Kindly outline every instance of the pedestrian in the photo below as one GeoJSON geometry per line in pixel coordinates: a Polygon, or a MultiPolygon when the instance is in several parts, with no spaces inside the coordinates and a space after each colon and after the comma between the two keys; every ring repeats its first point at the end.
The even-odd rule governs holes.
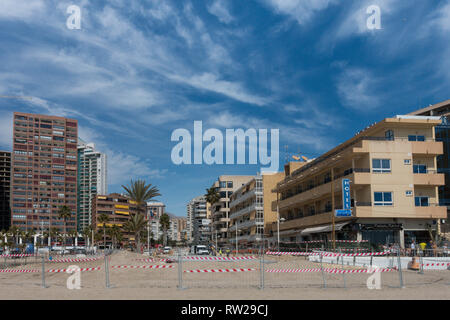
{"type": "Polygon", "coordinates": [[[411,247],[410,245],[411,249],[411,252],[412,256],[415,256],[415,240],[412,240],[411,247]]]}
{"type": "Polygon", "coordinates": [[[425,251],[427,244],[425,242],[421,242],[419,245],[421,249],[422,253],[422,255],[425,255],[425,251]]]}
{"type": "Polygon", "coordinates": [[[230,253],[230,249],[228,247],[226,250],[227,257],[229,257],[230,253]]]}

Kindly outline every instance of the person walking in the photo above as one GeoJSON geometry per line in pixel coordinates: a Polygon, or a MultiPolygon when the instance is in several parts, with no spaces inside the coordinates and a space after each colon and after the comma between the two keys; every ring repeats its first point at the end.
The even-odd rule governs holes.
{"type": "Polygon", "coordinates": [[[415,256],[416,254],[415,240],[412,240],[410,248],[411,248],[411,252],[412,256],[415,256]]]}

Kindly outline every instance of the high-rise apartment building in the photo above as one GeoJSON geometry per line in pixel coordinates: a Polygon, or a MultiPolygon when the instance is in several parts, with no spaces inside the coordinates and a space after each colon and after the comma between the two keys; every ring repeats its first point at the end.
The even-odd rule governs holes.
{"type": "Polygon", "coordinates": [[[57,228],[60,232],[64,232],[64,220],[58,217],[58,211],[60,207],[66,205],[71,209],[72,216],[67,221],[67,232],[76,230],[77,184],[77,148],[78,126],[77,120],[53,116],[15,112],[13,122],[13,137],[11,199],[11,224],[23,230],[57,228]]]}
{"type": "Polygon", "coordinates": [[[436,141],[440,141],[443,143],[444,153],[437,157],[437,169],[439,173],[443,173],[445,176],[445,185],[439,187],[439,201],[441,205],[447,207],[447,218],[440,229],[445,233],[450,233],[450,156],[450,100],[446,100],[446,101],[412,112],[411,115],[432,116],[437,116],[441,117],[442,122],[438,125],[435,128],[436,141]]]}
{"type": "Polygon", "coordinates": [[[146,218],[150,220],[150,231],[152,235],[152,239],[156,241],[158,241],[162,236],[162,232],[160,226],[159,220],[161,216],[161,215],[165,213],[165,204],[161,202],[148,202],[147,205],[147,213],[146,218]]]}
{"type": "Polygon", "coordinates": [[[97,194],[103,195],[108,193],[107,188],[107,160],[106,155],[95,150],[95,145],[92,143],[86,143],[79,138],[78,147],[78,183],[77,206],[77,228],[79,232],[92,224],[92,203],[95,196],[97,194]]]}
{"type": "MultiPolygon", "coordinates": [[[[388,118],[365,129],[350,139],[310,162],[291,172],[274,188],[278,201],[274,201],[273,208],[278,208],[280,216],[284,221],[279,226],[281,241],[324,240],[332,240],[332,222],[335,209],[343,209],[345,203],[351,210],[351,216],[336,217],[334,227],[337,240],[368,240],[372,243],[386,244],[397,243],[404,247],[414,240],[418,243],[422,241],[429,241],[432,233],[437,230],[438,220],[446,217],[446,208],[439,205],[439,187],[444,185],[444,174],[437,172],[437,157],[443,154],[443,142],[436,140],[435,127],[441,124],[441,117],[407,116],[397,116],[393,118],[388,118]],[[351,188],[344,197],[343,184],[351,188]]],[[[273,223],[271,229],[273,237],[277,237],[277,223],[273,223]]]]}
{"type": "Polygon", "coordinates": [[[217,181],[213,184],[220,196],[219,201],[211,205],[212,232],[211,239],[220,247],[227,245],[228,229],[230,220],[229,216],[230,210],[229,204],[231,194],[254,177],[250,176],[232,176],[224,175],[219,177],[217,181]]]}
{"type": "Polygon", "coordinates": [[[0,151],[0,230],[8,230],[10,226],[11,217],[10,200],[10,194],[11,172],[11,152],[5,151],[0,151]]]}
{"type": "Polygon", "coordinates": [[[192,226],[191,237],[193,245],[203,244],[205,245],[210,243],[211,237],[211,223],[209,211],[209,202],[208,204],[205,196],[198,196],[190,201],[187,206],[187,211],[189,226],[192,226]]]}
{"type": "Polygon", "coordinates": [[[280,180],[284,177],[284,173],[269,173],[255,176],[248,182],[234,192],[230,198],[230,224],[228,237],[230,245],[234,247],[238,241],[238,248],[246,248],[257,247],[265,236],[265,232],[277,218],[277,214],[276,209],[272,208],[272,202],[276,200],[276,194],[272,190],[280,180]]]}

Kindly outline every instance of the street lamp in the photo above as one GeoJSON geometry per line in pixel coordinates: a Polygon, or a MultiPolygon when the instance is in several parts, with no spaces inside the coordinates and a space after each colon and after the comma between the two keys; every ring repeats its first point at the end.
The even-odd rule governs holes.
{"type": "Polygon", "coordinates": [[[278,218],[277,221],[277,236],[278,240],[277,238],[278,246],[278,253],[280,249],[280,230],[279,232],[280,225],[280,221],[281,223],[285,221],[285,218],[278,218]]]}

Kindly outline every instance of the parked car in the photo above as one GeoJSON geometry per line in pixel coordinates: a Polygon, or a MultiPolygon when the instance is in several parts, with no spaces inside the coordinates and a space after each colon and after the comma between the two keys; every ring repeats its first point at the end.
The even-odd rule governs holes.
{"type": "Polygon", "coordinates": [[[208,249],[205,245],[196,245],[191,247],[191,254],[198,255],[209,255],[210,253],[210,251],[208,249]]]}
{"type": "Polygon", "coordinates": [[[163,253],[165,254],[169,254],[171,252],[172,248],[168,246],[166,246],[165,248],[164,246],[163,253]]]}

